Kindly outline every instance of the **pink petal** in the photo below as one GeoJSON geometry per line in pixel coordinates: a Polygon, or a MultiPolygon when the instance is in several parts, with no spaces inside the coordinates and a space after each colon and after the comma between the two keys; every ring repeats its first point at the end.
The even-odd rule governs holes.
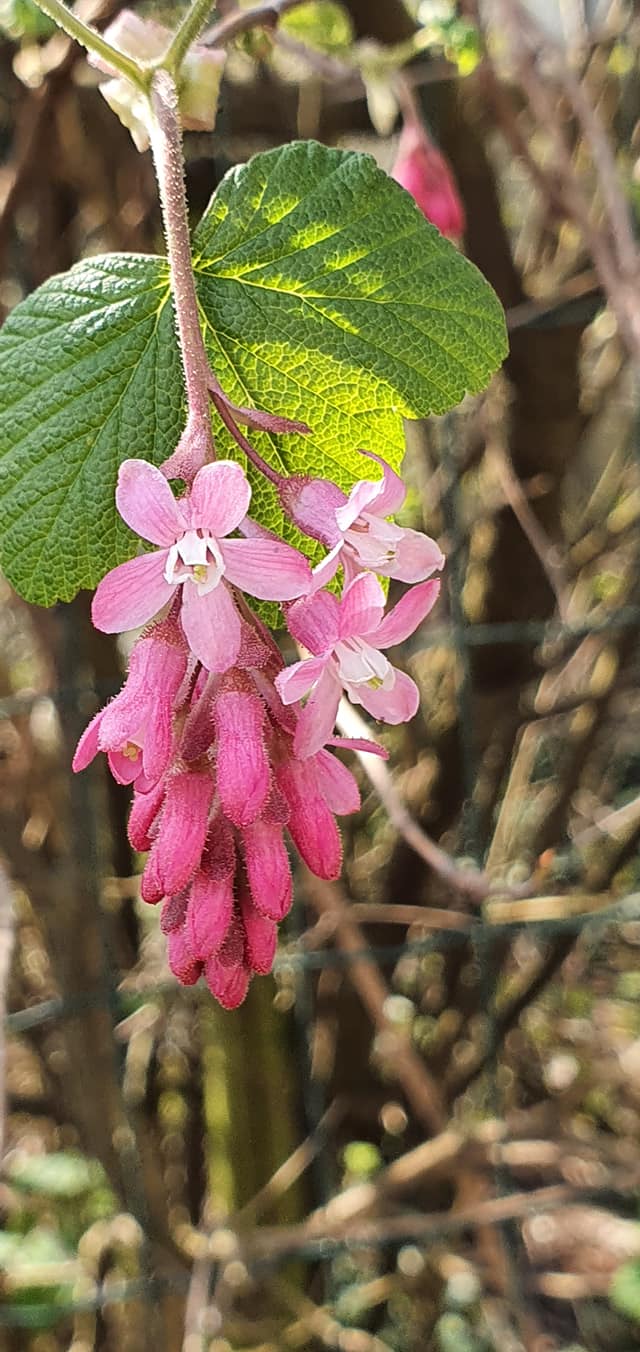
{"type": "Polygon", "coordinates": [[[340,614],[340,604],[335,596],[326,591],[320,591],[294,603],[286,609],[287,626],[291,635],[314,655],[318,656],[325,652],[332,650],[339,638],[340,614]]]}
{"type": "Polygon", "coordinates": [[[387,690],[379,689],[375,690],[365,684],[350,690],[350,697],[353,702],[360,703],[374,718],[394,725],[408,721],[415,715],[419,706],[419,691],[413,680],[403,672],[395,669],[395,679],[393,687],[387,690]]]}
{"type": "Polygon", "coordinates": [[[211,992],[224,1009],[231,1010],[238,1008],[244,1001],[251,977],[251,972],[242,962],[233,967],[227,967],[221,964],[218,958],[212,957],[205,966],[205,978],[211,992]]]}
{"type": "Polygon", "coordinates": [[[140,892],[142,900],[147,904],[156,905],[165,896],[165,889],[160,873],[158,856],[152,851],[148,858],[140,880],[140,892]]]}
{"type": "Polygon", "coordinates": [[[372,505],[378,497],[380,492],[378,483],[373,481],[361,480],[356,482],[350,493],[347,503],[336,511],[336,521],[341,532],[345,532],[365,510],[371,510],[372,505]]]}
{"type": "Polygon", "coordinates": [[[353,738],[337,736],[327,738],[327,746],[335,747],[340,749],[349,750],[356,752],[375,755],[387,761],[389,755],[388,751],[381,745],[369,739],[363,738],[353,738]]]}
{"type": "Polygon", "coordinates": [[[218,538],[225,536],[238,526],[247,513],[251,496],[251,489],[245,473],[239,464],[226,460],[203,466],[195,476],[188,501],[191,527],[201,529],[218,538]]]}
{"type": "Polygon", "coordinates": [[[232,880],[213,882],[203,871],[198,871],[191,886],[188,903],[185,926],[190,946],[195,957],[204,962],[220,949],[231,923],[233,912],[233,887],[232,880]]]}
{"type": "Polygon", "coordinates": [[[332,667],[326,666],[320,679],[311,693],[307,702],[300,712],[294,740],[294,754],[301,759],[311,756],[322,748],[333,731],[342,692],[342,687],[332,667]]]}
{"type": "Polygon", "coordinates": [[[393,559],[388,566],[379,567],[378,571],[397,580],[409,583],[415,583],[423,580],[444,567],[445,558],[437,543],[424,533],[404,528],[396,545],[393,559]]]}
{"type": "Polygon", "coordinates": [[[312,569],[312,580],[310,590],[311,594],[327,585],[332,580],[341,564],[344,543],[341,538],[323,560],[312,569]]]}
{"type": "Polygon", "coordinates": [[[258,911],[247,893],[243,893],[240,898],[240,903],[246,939],[246,958],[252,970],[264,975],[271,971],[275,955],[277,939],[277,925],[258,911]]]}
{"type": "Polygon", "coordinates": [[[202,973],[202,963],[197,960],[191,951],[188,936],[184,927],[170,933],[168,939],[168,958],[170,969],[180,982],[184,985],[190,986],[195,984],[202,973]]]}
{"type": "Polygon", "coordinates": [[[121,463],[116,490],[116,506],[121,517],[138,535],[154,544],[167,547],[171,546],[186,528],[186,522],[180,505],[174,497],[167,480],[160,470],[143,460],[129,459],[121,463]]]}
{"type": "Polygon", "coordinates": [[[226,540],[219,542],[228,581],[256,598],[266,600],[291,600],[307,592],[311,585],[312,577],[309,563],[297,550],[281,541],[260,538],[226,540]]]}
{"type": "Polygon", "coordinates": [[[186,890],[181,893],[166,899],[162,905],[160,923],[161,932],[166,935],[182,928],[184,924],[188,899],[188,891],[186,890]]]}
{"type": "Polygon", "coordinates": [[[321,677],[325,669],[327,659],[319,657],[303,659],[292,664],[276,675],[275,680],[275,686],[284,704],[289,705],[301,699],[321,677]]]}
{"type": "Polygon", "coordinates": [[[142,793],[136,793],[128,821],[128,836],[132,848],[140,852],[151,849],[152,843],[150,832],[160,810],[164,798],[165,786],[162,782],[148,792],[142,793]]]}
{"type": "Polygon", "coordinates": [[[340,640],[363,635],[371,636],[372,630],[376,632],[383,615],[385,600],[383,589],[375,576],[371,573],[360,574],[345,590],[340,605],[340,640]]]}
{"type": "Polygon", "coordinates": [[[232,828],[220,813],[211,822],[201,866],[202,870],[210,880],[217,882],[232,879],[235,872],[236,862],[236,852],[232,828]]]}
{"type": "Polygon", "coordinates": [[[142,776],[143,763],[141,750],[134,757],[126,756],[120,749],[108,751],[108,759],[109,767],[114,779],[120,784],[127,785],[132,783],[142,776]]]}
{"type": "Polygon", "coordinates": [[[326,750],[321,750],[315,758],[314,763],[318,786],[330,810],[338,815],[347,815],[359,810],[361,801],[358,785],[351,771],[326,750]]]}
{"type": "Polygon", "coordinates": [[[408,638],[417,628],[431,610],[437,600],[441,585],[439,580],[430,580],[411,588],[382,620],[375,630],[368,632],[368,640],[378,648],[392,647],[408,638]]]}
{"type": "Polygon", "coordinates": [[[336,880],[340,875],[342,860],[342,848],[340,836],[335,820],[318,788],[313,761],[291,761],[280,766],[276,773],[277,781],[290,810],[288,829],[301,857],[314,874],[328,880],[336,880]]]}
{"type": "Polygon", "coordinates": [[[148,622],[169,601],[175,590],[175,586],[166,582],[164,576],[166,550],[161,550],[136,557],[111,570],[100,582],[93,599],[91,614],[94,627],[106,633],[119,633],[140,627],[148,622]]]}
{"type": "Polygon", "coordinates": [[[362,454],[373,460],[383,468],[383,478],[376,483],[378,493],[369,511],[377,516],[386,517],[394,515],[402,506],[406,497],[406,489],[403,481],[382,458],[373,452],[361,449],[362,454]]]}
{"type": "Polygon", "coordinates": [[[72,771],[78,772],[86,768],[98,753],[100,749],[99,742],[100,727],[105,711],[100,709],[87,726],[80,738],[72,762],[72,771]]]}
{"type": "Polygon", "coordinates": [[[310,479],[303,476],[294,476],[280,483],[278,490],[284,510],[302,532],[331,548],[339,542],[340,534],[336,521],[336,511],[347,502],[346,494],[332,481],[320,479],[310,479]]]}
{"type": "Polygon", "coordinates": [[[252,900],[258,911],[272,921],[281,921],[289,910],[292,902],[292,878],[287,851],[284,844],[282,826],[259,820],[244,828],[242,835],[246,868],[252,900]]]}
{"type": "Polygon", "coordinates": [[[216,699],[215,718],[218,737],[217,754],[217,788],[225,816],[237,826],[244,826],[255,820],[261,811],[269,792],[271,775],[264,740],[265,707],[258,696],[240,691],[225,691],[216,699]]]}
{"type": "Polygon", "coordinates": [[[193,876],[201,860],[208,828],[208,818],[214,787],[210,773],[186,771],[172,776],[167,783],[165,801],[159,824],[158,834],[154,842],[149,862],[154,861],[165,895],[172,895],[182,890],[193,876]]]}
{"type": "Polygon", "coordinates": [[[241,640],[241,622],[233,599],[223,581],[208,594],[200,596],[193,583],[184,583],[181,615],[184,632],[192,652],[209,671],[223,672],[232,667],[239,653],[241,640]]]}

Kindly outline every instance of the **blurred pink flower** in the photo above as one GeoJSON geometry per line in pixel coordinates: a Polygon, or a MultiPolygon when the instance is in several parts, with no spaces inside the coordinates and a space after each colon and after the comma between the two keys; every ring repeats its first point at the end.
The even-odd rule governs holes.
{"type": "Polygon", "coordinates": [[[432,141],[423,125],[415,119],[408,119],[405,123],[401,134],[395,161],[390,176],[409,192],[426,218],[431,222],[447,237],[458,242],[464,234],[466,223],[464,209],[452,170],[443,154],[432,141]]]}

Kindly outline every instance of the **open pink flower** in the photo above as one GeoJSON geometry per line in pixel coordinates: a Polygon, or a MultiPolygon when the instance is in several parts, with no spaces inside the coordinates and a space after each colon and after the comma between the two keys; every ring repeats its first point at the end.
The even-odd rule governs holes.
{"type": "Polygon", "coordinates": [[[173,719],[175,702],[187,668],[188,650],[178,623],[170,616],[140,637],[131,653],[128,676],[122,689],[90,722],[79,741],[72,764],[75,772],[85,768],[99,751],[106,752],[112,774],[119,783],[136,783],[140,791],[147,791],[156,784],[168,767],[173,747],[173,719]]]}
{"type": "Polygon", "coordinates": [[[297,551],[278,539],[226,539],[244,519],[252,492],[241,466],[229,460],[204,466],[196,475],[189,494],[177,501],[161,471],[143,460],[129,459],[121,464],[115,498],[120,515],[133,530],[159,548],[115,567],[98,585],[91,614],[96,627],[109,634],[142,626],[172,598],[178,587],[182,586],[181,622],[192,653],[211,671],[226,671],[235,662],[241,647],[241,620],[227,583],[263,600],[288,600],[301,595],[310,585],[309,563],[297,551]]]}
{"type": "Polygon", "coordinates": [[[421,582],[444,566],[444,557],[437,543],[424,533],[396,525],[386,519],[400,509],[406,497],[406,490],[402,480],[386,462],[372,452],[363,452],[382,466],[383,476],[378,481],[361,480],[356,483],[348,496],[329,480],[291,480],[280,490],[284,506],[301,529],[329,546],[330,554],[313,572],[316,586],[328,583],[342,563],[346,584],[365,569],[404,582],[421,582]]]}
{"type": "Polygon", "coordinates": [[[418,688],[410,677],[392,666],[381,650],[399,643],[412,634],[434,605],[440,589],[439,581],[428,581],[413,587],[385,617],[385,597],[379,582],[372,573],[361,574],[346,587],[341,601],[327,591],[320,591],[288,607],[287,622],[291,633],[312,655],[290,666],[276,676],[275,683],[284,704],[294,704],[311,691],[307,703],[299,714],[294,743],[294,754],[299,757],[309,757],[326,745],[332,732],[342,691],[346,692],[352,702],[362,705],[373,717],[395,724],[407,721],[415,714],[419,701],[418,688]]]}

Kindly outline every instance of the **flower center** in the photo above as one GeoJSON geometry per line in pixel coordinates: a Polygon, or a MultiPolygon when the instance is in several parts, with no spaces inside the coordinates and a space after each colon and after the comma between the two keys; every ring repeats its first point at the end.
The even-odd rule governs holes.
{"type": "Polygon", "coordinates": [[[402,536],[402,529],[387,521],[362,514],[344,535],[345,543],[351,546],[358,559],[374,572],[379,567],[385,567],[394,561],[399,541],[402,536]]]}
{"type": "Polygon", "coordinates": [[[394,681],[393,670],[385,655],[360,638],[351,638],[339,641],[334,650],[334,658],[337,663],[339,676],[345,686],[367,684],[371,689],[390,688],[394,681]]]}
{"type": "Polygon", "coordinates": [[[211,536],[192,529],[187,531],[169,550],[164,576],[166,581],[172,585],[189,582],[195,585],[199,594],[204,595],[212,591],[219,583],[225,571],[224,561],[216,540],[211,536]]]}
{"type": "Polygon", "coordinates": [[[127,741],[121,748],[121,754],[127,759],[133,762],[138,760],[141,752],[141,748],[131,741],[127,741]]]}

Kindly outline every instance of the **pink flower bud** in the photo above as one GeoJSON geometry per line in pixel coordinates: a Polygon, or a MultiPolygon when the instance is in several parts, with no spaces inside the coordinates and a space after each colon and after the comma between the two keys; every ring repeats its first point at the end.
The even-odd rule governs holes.
{"type": "Polygon", "coordinates": [[[431,140],[424,126],[413,120],[405,122],[391,176],[412,195],[416,203],[426,218],[430,221],[447,237],[457,241],[463,236],[465,229],[465,216],[464,209],[451,168],[444,156],[431,140]]]}
{"type": "Polygon", "coordinates": [[[270,768],[264,742],[265,708],[258,696],[241,690],[226,690],[217,697],[215,708],[215,718],[217,734],[217,786],[224,813],[236,826],[243,826],[255,820],[259,815],[267,797],[270,785],[270,768]]]}
{"type": "Polygon", "coordinates": [[[181,928],[171,932],[168,937],[168,956],[170,969],[183,985],[194,985],[202,974],[203,964],[195,958],[191,950],[185,929],[181,928]]]}
{"type": "Polygon", "coordinates": [[[342,848],[340,836],[335,820],[318,788],[313,759],[305,761],[291,760],[277,769],[277,781],[290,809],[289,831],[300,854],[312,872],[323,879],[334,880],[339,877],[342,861],[342,848]]]}
{"type": "Polygon", "coordinates": [[[245,998],[251,977],[251,973],[242,960],[233,966],[224,966],[217,957],[212,957],[205,965],[205,977],[210,990],[222,1007],[228,1010],[232,1010],[240,1006],[245,998]]]}
{"type": "Polygon", "coordinates": [[[260,819],[244,828],[242,835],[246,868],[250,891],[254,905],[262,915],[273,921],[281,921],[290,909],[292,901],[292,881],[288,855],[284,844],[282,827],[260,819]]]}
{"type": "Polygon", "coordinates": [[[284,511],[305,535],[318,540],[330,549],[340,540],[340,533],[336,523],[336,511],[348,501],[345,494],[333,481],[307,476],[293,476],[279,483],[278,492],[284,511]]]}
{"type": "Polygon", "coordinates": [[[196,874],[191,887],[188,902],[185,926],[191,949],[195,957],[203,961],[218,952],[229,929],[233,914],[233,884],[230,878],[223,881],[214,881],[200,869],[196,874]]]}
{"type": "Polygon", "coordinates": [[[147,793],[136,792],[129,817],[128,828],[128,836],[132,848],[140,852],[150,850],[152,845],[151,829],[160,811],[164,799],[165,789],[165,781],[161,781],[147,793]]]}
{"type": "Polygon", "coordinates": [[[148,857],[144,870],[141,876],[140,891],[142,900],[148,904],[155,905],[163,899],[166,890],[160,874],[158,855],[152,850],[148,857]]]}
{"type": "Polygon", "coordinates": [[[207,834],[209,811],[213,795],[213,783],[209,773],[187,771],[175,774],[167,782],[165,801],[159,823],[159,827],[143,877],[149,874],[149,887],[156,878],[163,889],[162,895],[170,896],[181,891],[193,876],[200,862],[207,834]]]}
{"type": "Polygon", "coordinates": [[[245,960],[252,970],[263,975],[271,971],[275,955],[277,940],[277,925],[258,911],[247,893],[243,892],[240,898],[241,913],[245,932],[245,960]]]}
{"type": "Polygon", "coordinates": [[[161,932],[167,935],[183,927],[187,910],[188,892],[184,891],[175,896],[166,899],[162,907],[160,923],[161,932]]]}

